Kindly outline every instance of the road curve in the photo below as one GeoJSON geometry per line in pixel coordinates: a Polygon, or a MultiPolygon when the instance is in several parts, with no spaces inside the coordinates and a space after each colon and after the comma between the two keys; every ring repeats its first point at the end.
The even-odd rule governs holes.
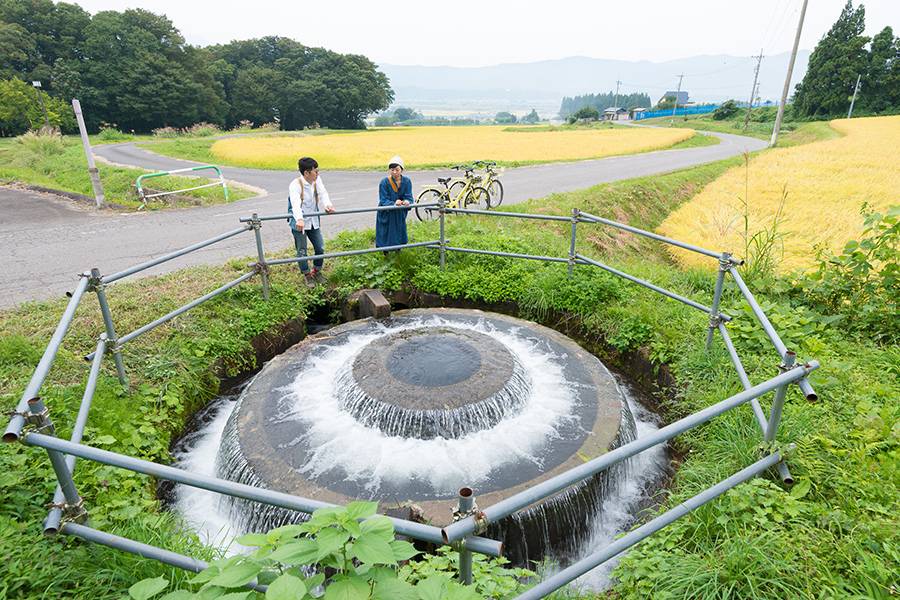
{"type": "MultiPolygon", "coordinates": [[[[108,274],[218,234],[238,226],[238,218],[256,212],[262,215],[286,211],[286,189],[296,172],[223,167],[224,177],[262,189],[266,194],[225,205],[176,210],[129,213],[86,210],[50,196],[8,188],[0,188],[0,246],[9,251],[8,272],[0,286],[0,309],[26,302],[60,296],[74,287],[78,274],[95,266],[108,274]]],[[[667,150],[594,160],[506,169],[503,175],[505,191],[504,206],[554,193],[582,189],[601,183],[663,173],[723,159],[767,146],[764,141],[735,135],[711,133],[720,139],[720,144],[677,150],[667,150]]],[[[354,208],[374,205],[382,172],[362,171],[330,171],[325,164],[321,175],[337,208],[354,208]]],[[[254,255],[252,236],[241,235],[141,273],[149,276],[196,264],[218,264],[229,258],[254,255]]],[[[158,155],[130,143],[97,146],[94,153],[107,162],[156,170],[170,170],[197,164],[158,155]]],[[[293,243],[285,224],[277,221],[265,224],[262,231],[266,251],[278,251],[293,243]]],[[[331,236],[342,230],[372,227],[374,220],[373,214],[339,216],[329,220],[324,231],[331,236]]],[[[408,171],[415,188],[435,182],[435,178],[451,172],[431,171],[408,171]]]]}

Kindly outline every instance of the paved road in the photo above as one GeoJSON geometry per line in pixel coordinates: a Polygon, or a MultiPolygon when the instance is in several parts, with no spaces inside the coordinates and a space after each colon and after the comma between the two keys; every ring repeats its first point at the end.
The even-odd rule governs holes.
{"type": "MultiPolygon", "coordinates": [[[[228,168],[222,168],[226,178],[251,185],[265,191],[262,195],[225,205],[178,210],[132,213],[90,210],[72,202],[47,195],[0,187],[0,245],[8,274],[0,284],[0,308],[13,306],[26,301],[60,296],[74,287],[78,274],[95,266],[107,274],[213,236],[238,226],[238,218],[252,213],[273,214],[286,211],[286,188],[297,172],[228,168]]],[[[765,142],[750,138],[718,133],[721,144],[678,150],[668,150],[605,159],[507,169],[502,177],[506,192],[504,206],[554,193],[586,188],[596,184],[668,172],[733,156],[742,152],[763,149],[765,142]]],[[[322,177],[337,208],[373,206],[382,172],[332,171],[323,168],[322,177]]],[[[255,253],[252,235],[241,235],[141,273],[147,275],[171,271],[192,264],[212,264],[255,253]]],[[[109,162],[168,171],[195,163],[163,157],[128,143],[95,147],[96,154],[109,162]]],[[[293,242],[285,224],[277,221],[264,225],[262,232],[267,251],[283,250],[293,242]]],[[[327,223],[326,235],[333,235],[342,230],[371,227],[375,219],[372,214],[336,216],[327,223]]],[[[450,172],[409,172],[416,189],[450,172]]]]}

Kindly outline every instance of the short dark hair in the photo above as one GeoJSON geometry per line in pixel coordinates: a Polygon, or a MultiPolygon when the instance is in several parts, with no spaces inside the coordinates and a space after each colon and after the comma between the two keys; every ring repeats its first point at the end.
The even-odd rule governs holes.
{"type": "Polygon", "coordinates": [[[401,165],[398,163],[391,163],[388,165],[389,169],[392,169],[401,165]]]}
{"type": "Polygon", "coordinates": [[[298,168],[302,175],[307,172],[318,168],[319,166],[316,160],[310,157],[303,157],[298,160],[298,168]]]}

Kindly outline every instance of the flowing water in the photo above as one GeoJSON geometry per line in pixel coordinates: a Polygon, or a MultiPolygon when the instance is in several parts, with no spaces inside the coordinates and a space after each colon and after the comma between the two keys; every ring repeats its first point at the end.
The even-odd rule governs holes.
{"type": "MultiPolygon", "coordinates": [[[[495,465],[524,458],[539,465],[541,442],[556,435],[556,425],[568,417],[572,393],[555,356],[527,338],[473,324],[471,328],[499,340],[514,356],[524,373],[518,381],[529,389],[529,398],[516,413],[497,421],[494,413],[485,417],[493,426],[456,438],[407,439],[362,424],[342,407],[338,392],[349,384],[334,375],[353,362],[353,356],[377,337],[394,333],[396,328],[375,333],[355,335],[348,343],[311,357],[302,383],[283,390],[290,400],[277,419],[306,419],[309,425],[304,443],[315,449],[305,468],[311,477],[340,465],[347,477],[364,480],[374,494],[383,482],[406,478],[426,479],[438,495],[455,490],[461,478],[474,483],[486,481],[495,465]],[[480,451],[491,447],[490,456],[480,451]]],[[[509,547],[518,546],[520,557],[528,556],[528,544],[543,547],[534,538],[536,530],[544,539],[567,540],[571,543],[559,545],[556,560],[563,564],[606,544],[631,525],[651,493],[665,477],[668,461],[665,448],[656,447],[534,508],[526,518],[508,521],[501,529],[509,547]]],[[[266,510],[252,516],[237,514],[240,505],[213,493],[178,484],[174,492],[174,506],[207,544],[229,548],[229,554],[242,549],[232,542],[236,536],[265,522],[270,526],[290,517],[277,509],[266,510]]],[[[218,476],[217,458],[231,464],[224,469],[240,468],[234,445],[222,437],[239,392],[215,400],[206,410],[202,426],[179,442],[174,453],[179,467],[205,475],[218,476]]],[[[629,406],[623,412],[619,444],[656,430],[656,417],[637,402],[636,393],[626,382],[619,380],[629,406]]],[[[578,580],[584,586],[598,590],[607,586],[611,562],[578,580]]],[[[429,325],[448,326],[431,318],[429,325]]]]}

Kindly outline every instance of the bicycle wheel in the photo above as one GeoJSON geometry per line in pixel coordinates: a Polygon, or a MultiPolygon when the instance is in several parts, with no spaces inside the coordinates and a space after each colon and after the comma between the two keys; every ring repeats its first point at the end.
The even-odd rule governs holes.
{"type": "Polygon", "coordinates": [[[490,197],[490,202],[492,207],[498,207],[502,202],[504,194],[504,190],[502,184],[498,179],[493,179],[487,189],[490,197]]]}
{"type": "Polygon", "coordinates": [[[491,208],[489,192],[484,187],[476,186],[471,189],[467,195],[465,201],[465,208],[487,210],[491,208]]]}
{"type": "Polygon", "coordinates": [[[417,218],[421,221],[430,221],[436,219],[439,215],[439,211],[438,207],[420,207],[419,204],[428,204],[439,203],[442,195],[441,191],[434,189],[426,189],[420,193],[416,200],[414,209],[417,218]]]}
{"type": "Polygon", "coordinates": [[[451,183],[449,187],[448,193],[451,200],[456,198],[465,186],[465,181],[461,180],[458,180],[451,183]]]}

